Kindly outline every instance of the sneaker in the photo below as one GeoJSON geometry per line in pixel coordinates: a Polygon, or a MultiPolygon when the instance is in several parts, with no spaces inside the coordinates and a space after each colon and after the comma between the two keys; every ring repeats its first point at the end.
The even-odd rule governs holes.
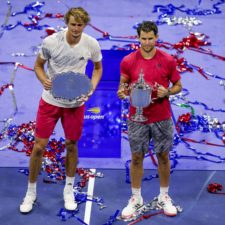
{"type": "Polygon", "coordinates": [[[121,217],[124,218],[131,218],[134,214],[143,204],[143,199],[140,195],[140,197],[137,197],[133,195],[130,199],[129,198],[128,205],[122,210],[121,217]]]}
{"type": "Polygon", "coordinates": [[[65,191],[64,189],[64,205],[65,209],[72,211],[76,209],[77,207],[77,203],[75,202],[73,190],[71,191],[65,191]]]}
{"type": "Polygon", "coordinates": [[[20,206],[20,212],[24,214],[30,213],[32,211],[34,203],[35,203],[36,199],[36,195],[34,194],[27,193],[24,199],[23,200],[22,204],[20,206]]]}
{"type": "Polygon", "coordinates": [[[164,210],[164,214],[168,216],[176,216],[177,214],[177,210],[175,206],[173,205],[172,200],[169,196],[170,195],[162,195],[164,196],[159,195],[158,198],[158,206],[162,208],[164,210]]]}

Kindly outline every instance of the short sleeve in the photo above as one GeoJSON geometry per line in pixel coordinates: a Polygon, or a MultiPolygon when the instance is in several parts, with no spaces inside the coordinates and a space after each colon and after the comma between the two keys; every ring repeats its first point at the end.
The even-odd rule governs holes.
{"type": "Polygon", "coordinates": [[[130,78],[130,74],[129,69],[130,68],[129,64],[127,60],[127,57],[124,57],[121,62],[120,65],[120,74],[125,77],[128,78],[130,78]]]}
{"type": "Polygon", "coordinates": [[[45,60],[47,60],[51,58],[50,50],[49,45],[50,47],[49,42],[49,38],[48,40],[47,38],[43,40],[41,47],[39,51],[40,57],[45,60]]]}
{"type": "Polygon", "coordinates": [[[102,55],[99,43],[98,44],[97,40],[94,40],[93,42],[92,53],[91,58],[93,62],[98,62],[102,60],[102,55]]]}
{"type": "Polygon", "coordinates": [[[181,77],[177,69],[177,64],[175,60],[174,59],[173,57],[172,60],[170,62],[170,71],[171,77],[170,75],[170,80],[172,83],[176,83],[177,81],[181,79],[181,77]]]}

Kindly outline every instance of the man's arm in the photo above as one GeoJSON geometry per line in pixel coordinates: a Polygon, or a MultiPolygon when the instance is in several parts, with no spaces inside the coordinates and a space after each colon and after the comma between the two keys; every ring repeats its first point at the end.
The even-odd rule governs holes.
{"type": "Polygon", "coordinates": [[[102,62],[100,61],[98,62],[94,62],[94,67],[92,75],[91,82],[93,86],[93,91],[95,90],[102,76],[103,69],[102,66],[102,62]]]}
{"type": "Polygon", "coordinates": [[[34,70],[38,79],[42,84],[45,90],[47,90],[51,89],[52,83],[51,85],[51,80],[49,80],[45,72],[44,67],[44,66],[46,62],[46,60],[43,60],[38,54],[36,61],[35,60],[34,70]]]}
{"type": "Polygon", "coordinates": [[[181,80],[178,80],[177,82],[172,85],[172,87],[167,89],[167,96],[172,95],[179,93],[182,89],[182,87],[181,80]]]}

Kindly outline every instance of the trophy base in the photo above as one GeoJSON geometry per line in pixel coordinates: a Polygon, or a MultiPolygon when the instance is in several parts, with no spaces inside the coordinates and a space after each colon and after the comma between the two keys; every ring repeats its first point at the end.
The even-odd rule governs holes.
{"type": "Polygon", "coordinates": [[[131,115],[131,120],[135,122],[146,122],[148,119],[141,114],[136,114],[132,116],[131,115]]]}

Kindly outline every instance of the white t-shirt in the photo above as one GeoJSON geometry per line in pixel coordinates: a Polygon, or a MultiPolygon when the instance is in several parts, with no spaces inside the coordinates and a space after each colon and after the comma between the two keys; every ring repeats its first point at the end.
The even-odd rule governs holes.
{"type": "MultiPolygon", "coordinates": [[[[43,41],[42,46],[39,53],[41,58],[48,61],[47,68],[47,75],[49,79],[52,79],[55,75],[63,72],[67,72],[71,71],[76,73],[80,73],[85,74],[86,67],[88,60],[92,60],[94,62],[98,62],[102,60],[102,56],[99,44],[96,39],[84,33],[83,32],[79,42],[74,46],[69,45],[66,39],[66,35],[67,29],[64,30],[47,37],[43,41]]],[[[70,108],[80,106],[74,102],[76,101],[68,101],[54,98],[50,91],[43,90],[42,96],[43,100],[50,104],[61,107],[70,108]]]]}

